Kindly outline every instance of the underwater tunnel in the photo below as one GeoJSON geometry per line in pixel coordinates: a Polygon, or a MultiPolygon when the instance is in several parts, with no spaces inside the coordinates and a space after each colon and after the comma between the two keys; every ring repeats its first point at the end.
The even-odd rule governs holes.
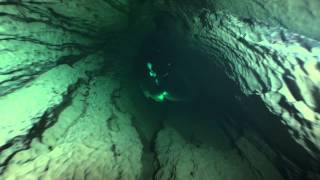
{"type": "Polygon", "coordinates": [[[320,180],[320,0],[280,0],[274,1],[256,0],[80,0],[0,0],[0,180],[320,180]]]}

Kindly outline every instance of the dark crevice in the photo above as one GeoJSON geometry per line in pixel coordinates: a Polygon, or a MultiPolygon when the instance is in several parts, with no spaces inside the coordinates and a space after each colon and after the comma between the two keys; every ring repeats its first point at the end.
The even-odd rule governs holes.
{"type": "Polygon", "coordinates": [[[296,101],[300,101],[304,99],[303,98],[301,94],[300,90],[297,84],[296,83],[295,79],[292,78],[292,77],[285,75],[284,74],[283,78],[286,83],[286,84],[288,87],[293,96],[295,97],[296,101]]]}
{"type": "MultiPolygon", "coordinates": [[[[12,19],[13,20],[24,23],[43,23],[56,28],[59,29],[61,29],[71,33],[79,34],[90,38],[97,39],[98,37],[92,35],[98,33],[92,33],[95,32],[92,28],[91,30],[89,25],[85,25],[85,27],[81,27],[72,29],[68,28],[69,23],[67,23],[68,21],[71,22],[75,21],[75,19],[70,19],[63,21],[61,21],[53,22],[50,17],[50,14],[41,13],[40,15],[43,17],[47,17],[48,18],[37,19],[23,16],[19,16],[14,14],[4,13],[0,13],[0,16],[6,16],[12,19]],[[84,30],[88,29],[88,32],[80,31],[78,29],[84,30]],[[49,19],[47,20],[44,19],[49,19]]],[[[39,13],[39,11],[33,9],[27,6],[23,7],[27,9],[34,13],[39,13]]],[[[72,27],[77,26],[76,23],[74,26],[72,23],[72,27]]],[[[54,13],[53,9],[51,13],[53,13],[54,15],[54,13]]],[[[21,11],[21,10],[22,9],[18,10],[21,11]]],[[[50,8],[49,11],[50,13],[50,8]]]]}
{"type": "Polygon", "coordinates": [[[72,98],[71,98],[74,91],[81,81],[80,82],[79,80],[78,85],[74,85],[74,86],[69,88],[68,93],[63,97],[64,101],[62,103],[55,107],[49,112],[49,111],[45,112],[37,123],[29,130],[28,134],[24,136],[20,136],[16,137],[4,146],[2,151],[3,151],[10,148],[10,151],[13,151],[5,160],[1,165],[0,163],[0,176],[6,169],[10,161],[17,153],[30,148],[31,143],[34,139],[38,139],[41,143],[42,141],[42,136],[45,130],[54,125],[56,121],[59,114],[63,111],[65,107],[69,106],[72,102],[72,98]]]}

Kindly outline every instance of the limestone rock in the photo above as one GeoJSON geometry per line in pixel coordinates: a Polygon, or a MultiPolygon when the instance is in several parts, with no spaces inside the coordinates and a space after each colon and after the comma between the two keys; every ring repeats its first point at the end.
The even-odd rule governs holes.
{"type": "Polygon", "coordinates": [[[56,123],[50,127],[41,135],[40,139],[34,139],[28,148],[17,153],[8,163],[5,168],[2,178],[7,179],[77,179],[136,179],[140,176],[141,170],[141,166],[140,162],[142,151],[142,146],[138,134],[131,124],[131,116],[116,109],[111,99],[118,87],[118,83],[107,77],[96,77],[87,84],[81,86],[72,94],[73,99],[70,105],[61,111],[58,117],[51,117],[56,119],[56,123]]]}
{"type": "Polygon", "coordinates": [[[0,179],[95,179],[136,179],[140,176],[141,168],[142,145],[135,129],[131,124],[132,115],[128,112],[121,111],[115,107],[113,94],[119,90],[118,80],[112,79],[113,74],[101,74],[107,63],[114,60],[101,50],[109,39],[116,39],[115,31],[123,31],[128,26],[129,3],[125,1],[106,1],[102,0],[96,1],[79,0],[62,1],[58,0],[48,1],[0,1],[0,8],[0,97],[1,128],[0,135],[0,179]]]}
{"type": "MultiPolygon", "coordinates": [[[[318,122],[320,118],[318,101],[319,97],[319,86],[318,88],[320,74],[319,67],[319,51],[320,43],[315,40],[290,32],[288,30],[278,27],[272,28],[259,23],[249,24],[233,16],[221,12],[214,14],[207,14],[205,17],[206,21],[202,21],[200,17],[195,17],[192,32],[197,39],[191,40],[190,44],[196,45],[200,51],[209,55],[214,54],[216,56],[213,60],[220,68],[224,69],[226,73],[239,87],[246,96],[242,98],[241,102],[246,102],[247,99],[254,98],[260,99],[268,109],[263,111],[273,114],[280,118],[282,131],[277,133],[283,134],[283,141],[287,141],[287,145],[276,142],[277,145],[281,146],[285,154],[289,152],[284,150],[292,139],[301,147],[295,147],[298,149],[303,148],[309,156],[319,160],[319,154],[320,146],[318,132],[318,122]],[[288,137],[285,135],[289,133],[288,137]]],[[[256,113],[254,122],[259,128],[264,129],[264,125],[271,122],[267,120],[268,116],[258,117],[256,113]]],[[[266,136],[270,136],[271,132],[266,132],[266,136]]],[[[278,141],[273,138],[271,141],[278,141]]],[[[246,109],[249,113],[250,109],[246,109]]]]}
{"type": "MultiPolygon", "coordinates": [[[[103,0],[56,0],[48,1],[0,0],[0,179],[26,180],[43,179],[90,179],[94,180],[107,179],[140,179],[142,173],[149,177],[152,172],[143,172],[143,164],[152,166],[152,162],[142,162],[143,150],[147,151],[145,159],[152,161],[152,154],[155,153],[158,163],[155,179],[197,179],[201,180],[218,179],[283,179],[276,168],[295,171],[297,178],[319,179],[320,143],[320,57],[319,26],[315,26],[320,19],[319,2],[315,0],[270,1],[254,0],[237,1],[226,0],[183,2],[179,0],[153,1],[103,0]],[[149,22],[157,10],[170,14],[167,18],[177,17],[181,22],[174,19],[161,30],[176,31],[169,38],[183,39],[183,44],[178,41],[173,42],[173,46],[182,45],[181,51],[191,49],[211,58],[206,70],[219,67],[225,74],[239,89],[238,94],[229,93],[243,106],[236,107],[247,112],[249,118],[232,120],[232,126],[225,123],[236,138],[226,136],[233,146],[226,145],[222,150],[209,143],[199,144],[191,142],[178,133],[178,129],[166,127],[159,132],[155,141],[155,152],[151,151],[150,144],[163,119],[154,115],[162,114],[163,106],[154,106],[143,98],[134,82],[132,68],[141,41],[152,27],[149,22]],[[242,127],[250,127],[261,135],[255,143],[238,132],[248,132],[242,127]],[[257,148],[260,143],[268,147],[262,150],[257,148]],[[287,162],[284,165],[276,161],[280,159],[287,162]],[[267,149],[273,157],[265,156],[267,149]],[[142,10],[148,6],[147,12],[142,10]]],[[[212,129],[208,124],[205,134],[206,142],[212,141],[209,135],[212,129]]],[[[207,78],[205,88],[209,83],[218,84],[207,78]]],[[[219,130],[225,135],[226,130],[219,130]]]]}
{"type": "MultiPolygon", "coordinates": [[[[246,155],[243,157],[238,153],[236,149],[232,149],[224,151],[219,150],[214,147],[205,145],[196,145],[186,140],[175,130],[173,128],[167,127],[159,132],[156,142],[156,147],[157,159],[159,163],[159,167],[155,179],[163,180],[172,179],[200,179],[198,180],[207,179],[231,179],[229,180],[237,179],[241,180],[250,179],[266,179],[270,178],[275,179],[283,179],[268,161],[269,160],[264,159],[263,155],[254,148],[245,150],[255,158],[248,161],[246,155]],[[268,170],[261,166],[272,167],[268,170]],[[269,175],[270,172],[275,174],[269,175]],[[250,163],[255,162],[254,165],[250,163]]],[[[251,146],[250,143],[243,143],[243,145],[251,146]]]]}

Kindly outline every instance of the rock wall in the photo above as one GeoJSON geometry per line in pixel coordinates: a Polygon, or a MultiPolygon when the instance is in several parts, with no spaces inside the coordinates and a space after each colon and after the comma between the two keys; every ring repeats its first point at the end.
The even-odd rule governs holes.
{"type": "Polygon", "coordinates": [[[218,147],[191,142],[180,134],[177,127],[164,126],[157,135],[154,149],[148,147],[154,139],[155,132],[161,128],[160,121],[166,118],[161,110],[162,106],[147,102],[140,93],[131,71],[141,41],[151,26],[143,26],[152,16],[151,10],[143,13],[138,11],[148,6],[148,1],[90,0],[16,1],[0,1],[0,153],[0,179],[95,179],[139,179],[142,174],[146,174],[145,180],[152,178],[152,172],[144,172],[143,165],[152,166],[154,154],[158,163],[154,179],[241,179],[283,179],[284,174],[287,179],[319,179],[320,123],[319,105],[320,63],[320,43],[316,40],[319,27],[304,23],[320,15],[312,7],[318,7],[316,1],[300,4],[296,1],[287,2],[282,6],[278,6],[282,1],[263,3],[259,1],[246,1],[239,4],[232,1],[207,1],[183,3],[179,1],[155,1],[155,7],[172,14],[182,20],[170,24],[176,32],[171,38],[178,37],[185,40],[182,50],[192,49],[207,57],[212,57],[212,64],[222,70],[239,89],[240,94],[236,98],[250,118],[244,120],[232,117],[232,123],[227,122],[221,127],[231,145],[227,151],[221,151],[218,147]],[[293,14],[302,7],[304,16],[293,14]],[[234,14],[219,12],[211,10],[228,10],[234,14]],[[248,127],[256,133],[251,133],[243,127],[248,127]],[[269,19],[267,15],[274,12],[274,17],[269,19]],[[144,158],[143,150],[148,152],[148,157],[144,158]],[[310,30],[303,29],[301,24],[306,25],[310,30]],[[137,24],[136,29],[128,29],[137,24]],[[244,135],[236,131],[245,131],[244,135]],[[258,134],[257,138],[249,138],[258,134]],[[244,123],[248,126],[239,126],[244,123]]]}
{"type": "MultiPolygon", "coordinates": [[[[272,146],[273,150],[298,165],[301,171],[299,175],[305,178],[314,178],[311,174],[319,171],[319,152],[320,148],[319,135],[319,102],[320,93],[319,88],[320,78],[320,46],[319,41],[300,34],[295,33],[290,29],[264,21],[267,15],[262,18],[254,13],[258,9],[256,4],[251,10],[237,12],[238,17],[225,12],[231,9],[237,10],[236,3],[222,11],[214,12],[208,9],[193,8],[197,5],[190,6],[175,0],[171,5],[175,15],[180,18],[189,29],[180,28],[180,33],[184,35],[188,41],[186,45],[193,49],[197,49],[208,57],[212,57],[212,61],[225,72],[228,77],[240,88],[243,95],[236,97],[251,117],[250,123],[261,133],[266,141],[272,146]],[[251,16],[245,18],[238,14],[245,12],[251,16]]],[[[299,19],[295,24],[288,19],[287,23],[293,26],[300,24],[299,19]]],[[[222,9],[222,2],[207,1],[207,3],[220,4],[222,9]]],[[[244,2],[239,8],[248,6],[244,2]]],[[[276,7],[278,3],[269,3],[276,7]]],[[[288,8],[287,4],[285,7],[279,7],[279,9],[288,8]]],[[[238,119],[239,123],[244,120],[238,119]]],[[[273,15],[280,17],[277,13],[273,15]]],[[[305,34],[310,35],[311,31],[305,34]]]]}
{"type": "MultiPolygon", "coordinates": [[[[302,34],[315,39],[320,40],[319,31],[320,33],[320,28],[314,24],[320,24],[320,14],[318,10],[320,2],[316,0],[272,0],[268,1],[262,0],[244,0],[240,1],[230,0],[214,0],[188,1],[177,0],[173,1],[166,1],[167,5],[170,4],[176,8],[178,6],[175,5],[176,1],[180,6],[184,10],[188,11],[188,14],[197,11],[201,9],[211,11],[221,11],[221,10],[245,20],[256,19],[273,26],[281,26],[286,28],[293,32],[297,33],[302,34]]],[[[161,5],[162,1],[158,1],[161,5]]]]}
{"type": "MultiPolygon", "coordinates": [[[[25,138],[23,149],[12,149],[11,147],[5,150],[5,153],[15,154],[8,162],[8,157],[1,177],[5,179],[69,179],[137,179],[140,175],[142,167],[140,162],[142,154],[142,145],[139,136],[137,132],[131,123],[132,115],[122,112],[113,102],[119,93],[119,83],[113,79],[107,76],[96,76],[86,83],[79,86],[72,94],[69,100],[64,99],[64,103],[70,104],[57,114],[52,114],[51,117],[44,117],[41,123],[52,123],[46,127],[37,127],[39,131],[45,131],[32,139],[31,137],[25,138]],[[31,141],[29,145],[26,141],[31,141]]],[[[34,133],[41,133],[34,130],[34,133]]]]}
{"type": "Polygon", "coordinates": [[[243,18],[258,19],[269,24],[276,25],[280,25],[288,29],[293,32],[299,33],[315,39],[320,40],[319,31],[320,33],[320,28],[314,24],[320,24],[320,14],[318,10],[320,2],[316,0],[291,0],[269,1],[256,0],[234,1],[230,1],[217,0],[211,2],[212,7],[217,10],[225,10],[239,17],[243,18]]]}
{"type": "Polygon", "coordinates": [[[159,167],[154,179],[164,180],[179,179],[195,179],[199,180],[206,179],[231,179],[229,180],[238,179],[250,179],[254,180],[263,179],[283,179],[282,177],[274,167],[270,161],[266,159],[264,155],[260,152],[248,141],[244,138],[238,141],[239,147],[247,153],[242,156],[239,153],[236,148],[229,148],[221,150],[220,147],[209,146],[206,144],[196,144],[183,138],[176,130],[171,127],[167,127],[162,130],[159,133],[156,140],[156,151],[160,169],[159,167]]]}
{"type": "Polygon", "coordinates": [[[142,164],[141,160],[143,148],[140,136],[132,123],[132,119],[139,119],[136,111],[126,112],[125,105],[129,106],[127,100],[119,104],[118,99],[128,95],[122,89],[118,74],[124,69],[117,69],[117,65],[122,66],[123,61],[129,62],[127,66],[132,65],[128,59],[137,52],[140,39],[131,38],[126,56],[119,56],[121,48],[116,52],[111,47],[125,37],[129,24],[130,4],[126,1],[96,1],[80,0],[63,1],[0,1],[0,8],[0,96],[0,120],[0,179],[21,179],[25,180],[44,179],[138,179],[142,171],[142,164]]]}

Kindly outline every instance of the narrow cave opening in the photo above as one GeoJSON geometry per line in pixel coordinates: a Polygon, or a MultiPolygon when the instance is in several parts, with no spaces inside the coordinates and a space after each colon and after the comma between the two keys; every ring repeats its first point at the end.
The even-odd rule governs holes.
{"type": "MultiPolygon", "coordinates": [[[[234,176],[230,176],[232,180],[237,177],[241,179],[242,174],[237,172],[247,172],[246,166],[256,166],[256,161],[260,161],[267,169],[260,167],[252,174],[245,177],[254,179],[265,177],[276,179],[289,179],[293,178],[314,179],[313,175],[301,173],[312,166],[316,167],[312,157],[304,153],[302,149],[295,144],[287,134],[281,134],[287,128],[279,123],[280,118],[269,114],[268,110],[260,101],[253,96],[244,102],[240,99],[246,96],[235,82],[227,75],[225,67],[220,66],[214,62],[216,58],[223,58],[223,52],[215,51],[216,55],[201,51],[197,48],[191,47],[186,34],[184,21],[168,12],[161,12],[154,17],[155,29],[145,40],[137,59],[136,72],[142,92],[147,99],[162,104],[161,124],[165,127],[172,127],[189,144],[197,148],[206,147],[213,147],[218,151],[229,152],[225,154],[216,153],[217,156],[240,156],[244,161],[240,163],[242,167],[234,170],[234,176]],[[278,149],[287,152],[286,157],[276,157],[282,153],[276,152],[271,153],[269,149],[278,149]],[[291,162],[297,163],[303,170],[299,172],[291,162]],[[255,144],[253,149],[246,149],[242,146],[255,144]],[[259,121],[256,115],[252,115],[252,111],[263,116],[259,121]],[[250,153],[257,153],[255,157],[248,157],[250,153]],[[271,121],[264,125],[264,120],[271,121]],[[244,136],[245,138],[247,142],[242,142],[244,136]],[[271,130],[275,134],[268,134],[271,130]],[[290,158],[291,163],[285,158],[290,158]],[[294,156],[298,153],[302,156],[294,156]],[[288,147],[293,147],[289,151],[288,147]]],[[[159,139],[161,130],[157,138],[152,141],[156,146],[161,143],[159,139]]],[[[159,173],[165,173],[157,170],[153,177],[163,177],[159,173]]],[[[196,177],[193,170],[188,178],[196,177]]],[[[229,176],[222,173],[221,177],[225,178],[229,176]]],[[[228,159],[224,162],[228,168],[228,159]]]]}
{"type": "MultiPolygon", "coordinates": [[[[185,141],[184,143],[198,149],[201,153],[203,147],[216,149],[211,155],[223,157],[228,156],[236,156],[243,158],[242,162],[236,158],[232,160],[227,158],[223,162],[225,166],[223,171],[228,169],[232,163],[236,164],[239,163],[241,167],[234,169],[234,175],[228,176],[223,172],[219,175],[224,178],[242,178],[242,172],[246,172],[250,174],[246,178],[257,179],[257,172],[249,172],[247,167],[252,165],[252,160],[247,160],[244,154],[251,152],[241,152],[246,150],[238,148],[237,141],[243,136],[247,121],[250,117],[236,99],[237,96],[244,96],[239,88],[213,60],[220,55],[209,56],[195,48],[188,46],[189,43],[183,31],[177,24],[181,24],[181,20],[168,12],[161,12],[154,17],[155,28],[145,40],[142,44],[138,55],[135,59],[135,71],[138,83],[142,93],[149,103],[159,104],[159,106],[162,110],[160,115],[159,129],[155,129],[157,134],[165,127],[173,128],[185,141]]],[[[157,152],[163,140],[156,135],[153,140],[146,143],[150,145],[148,161],[150,161],[144,165],[149,168],[152,157],[161,164],[161,160],[157,159],[157,152]]],[[[147,174],[144,179],[151,178],[150,173],[153,178],[163,178],[161,173],[167,173],[153,169],[152,173],[144,172],[147,174]]],[[[191,171],[185,178],[192,178],[196,177],[195,172],[191,171]]],[[[171,146],[185,146],[179,142],[173,141],[171,146]]],[[[161,168],[161,165],[156,163],[155,168],[161,168]]],[[[276,173],[272,178],[281,178],[276,173]]],[[[266,161],[264,163],[268,164],[268,160],[260,159],[266,161]]],[[[195,154],[200,153],[195,150],[195,154]]]]}
{"type": "Polygon", "coordinates": [[[227,113],[233,111],[240,111],[241,108],[236,105],[234,98],[236,95],[241,93],[238,88],[226,75],[223,71],[213,63],[212,58],[205,55],[195,49],[186,46],[186,42],[175,28],[177,28],[176,23],[180,23],[177,19],[169,13],[162,12],[154,18],[156,26],[154,31],[147,37],[142,45],[141,50],[135,61],[137,81],[145,97],[151,101],[162,103],[167,107],[174,106],[185,105],[211,112],[227,113]]]}

